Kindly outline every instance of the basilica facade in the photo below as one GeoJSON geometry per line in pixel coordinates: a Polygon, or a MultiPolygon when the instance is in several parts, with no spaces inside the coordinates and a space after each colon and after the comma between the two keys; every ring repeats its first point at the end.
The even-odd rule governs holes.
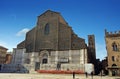
{"type": "Polygon", "coordinates": [[[64,70],[78,70],[85,71],[85,64],[89,63],[90,60],[88,56],[89,55],[87,50],[88,50],[86,42],[85,44],[85,39],[81,38],[76,35],[72,29],[61,15],[59,12],[55,12],[50,10],[48,10],[39,16],[38,17],[37,23],[35,27],[28,32],[27,32],[25,40],[20,43],[17,45],[17,49],[26,49],[26,53],[24,55],[24,65],[29,68],[32,68],[36,70],[53,70],[57,69],[64,70]]]}

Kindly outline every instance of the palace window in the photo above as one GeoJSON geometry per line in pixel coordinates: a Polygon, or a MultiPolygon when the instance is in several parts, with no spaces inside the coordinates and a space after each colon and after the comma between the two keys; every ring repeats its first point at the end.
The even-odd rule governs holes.
{"type": "Polygon", "coordinates": [[[112,61],[115,61],[115,57],[113,55],[112,57],[112,61]]]}
{"type": "Polygon", "coordinates": [[[113,51],[118,51],[118,49],[116,44],[115,41],[112,45],[113,51]]]}
{"type": "Polygon", "coordinates": [[[45,26],[44,33],[46,35],[48,35],[50,30],[49,31],[49,26],[48,22],[45,26]]]}

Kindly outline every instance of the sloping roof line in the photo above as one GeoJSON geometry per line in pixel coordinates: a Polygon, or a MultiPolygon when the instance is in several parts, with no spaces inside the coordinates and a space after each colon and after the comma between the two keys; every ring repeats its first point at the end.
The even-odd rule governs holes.
{"type": "Polygon", "coordinates": [[[61,14],[59,12],[51,11],[52,10],[48,10],[46,11],[37,17],[39,17],[43,15],[48,12],[53,12],[54,13],[61,14]]]}
{"type": "Polygon", "coordinates": [[[40,17],[46,13],[49,12],[59,14],[59,16],[63,19],[66,24],[68,24],[61,14],[59,13],[61,12],[57,12],[50,10],[48,10],[46,11],[37,17],[40,17]]]}
{"type": "Polygon", "coordinates": [[[0,48],[8,50],[8,49],[2,46],[0,46],[0,48]]]}

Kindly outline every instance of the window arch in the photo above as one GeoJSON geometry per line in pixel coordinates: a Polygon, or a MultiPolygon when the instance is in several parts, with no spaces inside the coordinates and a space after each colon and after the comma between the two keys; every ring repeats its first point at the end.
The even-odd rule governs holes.
{"type": "Polygon", "coordinates": [[[42,62],[42,64],[47,64],[48,62],[48,56],[45,52],[42,56],[43,57],[42,62]]]}
{"type": "Polygon", "coordinates": [[[115,42],[112,44],[113,51],[117,51],[118,50],[117,45],[115,42]]]}
{"type": "Polygon", "coordinates": [[[112,61],[115,61],[115,57],[113,55],[112,57],[112,61]]]}
{"type": "Polygon", "coordinates": [[[116,64],[112,64],[112,68],[114,66],[118,66],[116,64]]]}
{"type": "Polygon", "coordinates": [[[44,34],[47,35],[48,35],[50,30],[49,28],[49,24],[48,23],[45,25],[44,34]]]}

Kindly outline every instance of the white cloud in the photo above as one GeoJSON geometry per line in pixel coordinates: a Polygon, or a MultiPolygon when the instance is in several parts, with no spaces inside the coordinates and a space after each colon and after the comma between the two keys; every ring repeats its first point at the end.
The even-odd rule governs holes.
{"type": "Polygon", "coordinates": [[[27,28],[25,28],[23,29],[16,34],[18,36],[23,36],[30,30],[27,28]]]}

